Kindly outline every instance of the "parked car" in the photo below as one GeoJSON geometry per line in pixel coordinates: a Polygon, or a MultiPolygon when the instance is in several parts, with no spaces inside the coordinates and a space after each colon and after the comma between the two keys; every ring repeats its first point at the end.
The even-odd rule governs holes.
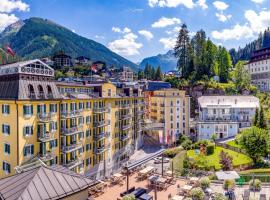
{"type": "MultiPolygon", "coordinates": [[[[158,164],[162,163],[162,157],[158,157],[154,159],[154,163],[157,164],[158,164]]],[[[168,163],[170,160],[169,158],[165,158],[164,156],[163,161],[163,163],[168,163]]]]}

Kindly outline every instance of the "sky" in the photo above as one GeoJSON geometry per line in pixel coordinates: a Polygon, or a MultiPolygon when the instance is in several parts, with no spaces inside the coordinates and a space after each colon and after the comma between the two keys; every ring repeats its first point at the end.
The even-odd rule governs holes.
{"type": "Polygon", "coordinates": [[[0,0],[0,31],[10,24],[15,22],[20,19],[26,19],[32,17],[39,17],[49,19],[68,28],[78,34],[103,44],[113,51],[134,62],[139,62],[144,58],[166,52],[174,47],[175,42],[179,28],[184,22],[187,25],[191,36],[197,31],[201,29],[205,30],[208,37],[217,44],[225,46],[228,49],[242,47],[247,43],[253,40],[258,36],[259,32],[270,26],[270,0],[179,0],[0,0]]]}

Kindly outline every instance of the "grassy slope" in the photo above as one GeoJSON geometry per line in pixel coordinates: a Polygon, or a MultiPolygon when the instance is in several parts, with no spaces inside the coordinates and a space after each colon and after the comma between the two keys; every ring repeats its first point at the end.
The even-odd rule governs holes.
{"type": "Polygon", "coordinates": [[[183,162],[186,156],[186,151],[182,150],[184,151],[182,151],[173,158],[174,168],[175,171],[177,172],[181,172],[183,169],[183,162]]]}
{"type": "Polygon", "coordinates": [[[235,147],[241,149],[241,146],[238,144],[236,144],[235,140],[230,140],[232,141],[227,142],[227,144],[233,147],[235,147]]]}
{"type": "MultiPolygon", "coordinates": [[[[220,147],[216,147],[215,150],[214,154],[207,156],[206,155],[206,160],[207,164],[209,167],[214,166],[216,170],[222,169],[219,163],[219,155],[222,150],[228,153],[233,157],[233,166],[238,166],[243,164],[247,164],[252,162],[252,159],[247,156],[243,154],[237,153],[237,152],[226,149],[224,149],[220,147]]],[[[189,150],[187,153],[188,156],[193,158],[196,159],[196,157],[201,156],[199,155],[195,155],[195,151],[193,150],[189,150]]]]}

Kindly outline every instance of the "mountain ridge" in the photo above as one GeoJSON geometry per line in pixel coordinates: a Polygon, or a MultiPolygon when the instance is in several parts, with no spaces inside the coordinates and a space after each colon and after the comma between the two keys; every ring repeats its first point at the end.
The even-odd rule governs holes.
{"type": "Polygon", "coordinates": [[[62,51],[74,58],[81,56],[85,56],[89,58],[94,61],[101,61],[106,62],[107,65],[112,65],[118,68],[125,66],[129,66],[136,71],[138,70],[138,65],[126,59],[112,51],[102,44],[90,39],[86,38],[75,33],[65,27],[54,22],[50,20],[36,17],[33,17],[28,19],[19,21],[9,26],[3,31],[0,34],[0,45],[4,46],[5,44],[9,44],[16,53],[24,59],[30,59],[48,57],[52,56],[55,53],[62,51]]]}

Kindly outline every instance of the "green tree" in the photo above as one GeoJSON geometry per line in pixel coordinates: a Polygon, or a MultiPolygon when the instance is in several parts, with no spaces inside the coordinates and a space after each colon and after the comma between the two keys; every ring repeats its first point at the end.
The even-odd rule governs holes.
{"type": "Polygon", "coordinates": [[[150,80],[155,80],[156,71],[154,67],[151,67],[150,78],[150,80]]]}
{"type": "Polygon", "coordinates": [[[148,62],[145,66],[144,73],[146,79],[150,79],[151,69],[151,65],[148,64],[148,62]]]}
{"type": "Polygon", "coordinates": [[[222,168],[222,170],[227,171],[231,170],[233,167],[232,162],[233,158],[227,153],[222,150],[219,156],[220,158],[219,162],[222,168]]]}
{"type": "Polygon", "coordinates": [[[258,125],[259,117],[259,110],[260,109],[256,108],[255,115],[253,121],[253,126],[257,126],[258,125]]]}
{"type": "Polygon", "coordinates": [[[190,43],[189,32],[186,25],[184,23],[179,31],[175,47],[174,48],[174,53],[177,59],[178,59],[177,64],[178,70],[183,74],[181,75],[185,78],[188,78],[191,72],[189,67],[190,63],[190,43]]]}
{"type": "Polygon", "coordinates": [[[219,47],[218,49],[217,56],[217,60],[219,68],[219,74],[220,82],[225,83],[227,83],[228,82],[230,77],[229,76],[232,65],[232,63],[230,55],[224,47],[219,47]]]}
{"type": "Polygon", "coordinates": [[[158,66],[158,67],[155,74],[155,80],[160,81],[164,78],[163,77],[160,66],[158,66]]]}
{"type": "Polygon", "coordinates": [[[193,188],[190,192],[190,194],[193,200],[203,200],[205,196],[205,195],[202,189],[198,187],[197,188],[193,188]]]}
{"type": "Polygon", "coordinates": [[[265,129],[266,127],[266,123],[264,114],[264,110],[261,105],[260,110],[259,117],[257,125],[259,128],[265,129]]]}
{"type": "Polygon", "coordinates": [[[270,144],[269,146],[270,140],[270,139],[268,131],[261,129],[257,127],[251,127],[251,128],[243,130],[239,138],[239,142],[246,152],[253,160],[256,164],[263,156],[266,156],[269,150],[270,144]]]}
{"type": "Polygon", "coordinates": [[[125,195],[127,196],[123,197],[123,200],[136,200],[135,196],[133,195],[125,195]]]}
{"type": "Polygon", "coordinates": [[[55,77],[56,79],[61,78],[65,76],[63,72],[58,70],[55,70],[55,77]]]}
{"type": "Polygon", "coordinates": [[[250,75],[247,70],[246,70],[244,66],[245,62],[241,61],[237,62],[235,69],[233,72],[233,79],[235,83],[236,89],[239,93],[240,92],[245,89],[248,89],[250,85],[251,81],[251,79],[250,75]]]}
{"type": "Polygon", "coordinates": [[[139,72],[138,70],[138,80],[144,79],[145,78],[144,71],[140,70],[139,72]]]}

